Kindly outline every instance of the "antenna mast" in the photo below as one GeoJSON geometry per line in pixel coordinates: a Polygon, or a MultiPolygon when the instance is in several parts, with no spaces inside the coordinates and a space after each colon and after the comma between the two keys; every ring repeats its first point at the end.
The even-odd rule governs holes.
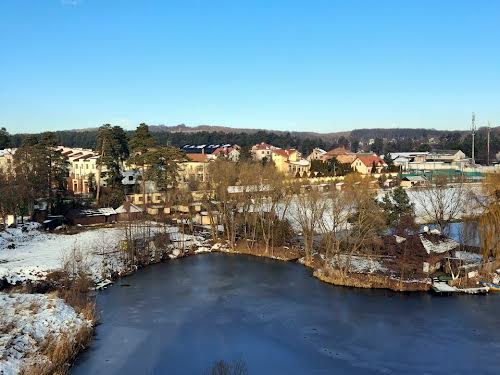
{"type": "Polygon", "coordinates": [[[472,116],[471,132],[472,136],[472,163],[474,167],[475,165],[475,143],[474,141],[476,129],[475,120],[475,114],[473,111],[472,116]]]}
{"type": "Polygon", "coordinates": [[[487,135],[487,165],[491,164],[490,163],[490,123],[488,120],[487,135]]]}

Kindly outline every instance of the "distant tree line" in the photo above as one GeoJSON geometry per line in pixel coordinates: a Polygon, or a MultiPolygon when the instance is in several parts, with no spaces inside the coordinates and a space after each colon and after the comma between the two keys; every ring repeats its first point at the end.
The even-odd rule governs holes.
{"type": "MultiPolygon", "coordinates": [[[[264,131],[259,131],[254,133],[236,132],[232,133],[222,132],[214,132],[202,131],[200,132],[151,132],[156,143],[161,146],[170,146],[181,147],[187,144],[237,144],[243,147],[248,147],[261,142],[265,142],[283,148],[289,148],[294,147],[304,153],[309,153],[316,147],[328,149],[338,146],[338,142],[331,142],[315,138],[305,138],[294,135],[288,132],[283,133],[279,133],[264,131]]],[[[79,147],[92,149],[96,149],[97,129],[79,131],[78,130],[58,131],[53,133],[58,143],[67,147],[79,147]]],[[[15,134],[10,136],[10,145],[13,147],[19,147],[25,137],[30,136],[27,134],[15,134]]],[[[349,141],[343,137],[340,137],[340,141],[344,144],[348,145],[349,141]]],[[[134,131],[126,131],[125,133],[128,138],[132,137],[134,131]]]]}
{"type": "MultiPolygon", "coordinates": [[[[187,144],[237,144],[245,148],[261,142],[265,142],[281,148],[296,148],[304,154],[308,154],[315,148],[321,148],[327,150],[337,147],[344,147],[354,152],[363,151],[370,151],[380,154],[408,151],[430,151],[434,149],[461,149],[466,155],[471,156],[471,136],[469,132],[463,131],[446,131],[431,129],[358,129],[351,131],[349,136],[340,136],[336,138],[327,137],[321,138],[309,136],[300,133],[261,131],[251,133],[247,132],[235,132],[209,131],[187,132],[151,131],[156,144],[160,146],[168,146],[181,147],[187,144]],[[372,144],[368,144],[368,140],[373,140],[372,144]]],[[[57,143],[69,147],[78,147],[96,149],[98,128],[87,130],[73,130],[52,132],[57,143]]],[[[476,135],[476,161],[483,163],[487,162],[487,133],[486,128],[480,128],[476,135]]],[[[19,147],[29,134],[18,134],[10,135],[3,127],[0,131],[0,149],[8,147],[19,147]]],[[[500,126],[490,130],[490,161],[495,160],[495,155],[500,149],[500,126]]],[[[128,140],[133,136],[133,131],[123,131],[128,140]]]]}

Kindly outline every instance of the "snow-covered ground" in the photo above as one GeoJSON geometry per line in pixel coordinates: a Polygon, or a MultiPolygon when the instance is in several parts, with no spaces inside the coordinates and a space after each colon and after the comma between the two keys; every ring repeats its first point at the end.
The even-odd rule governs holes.
{"type": "MultiPolygon", "coordinates": [[[[75,249],[81,252],[92,276],[95,281],[109,277],[111,272],[120,272],[124,270],[126,257],[124,252],[119,250],[120,241],[126,238],[124,228],[118,227],[90,229],[71,235],[56,232],[50,233],[39,230],[36,224],[31,223],[24,228],[18,228],[8,229],[0,233],[0,279],[4,278],[11,284],[30,280],[34,281],[44,279],[49,272],[62,268],[64,262],[75,249]]],[[[180,234],[177,227],[167,227],[153,223],[148,223],[148,230],[152,233],[169,233],[173,242],[172,247],[182,250],[186,249],[193,245],[201,244],[203,237],[180,234]]]]}
{"type": "Polygon", "coordinates": [[[77,313],[61,299],[52,294],[10,294],[0,293],[0,374],[5,375],[18,374],[22,369],[34,364],[40,364],[48,361],[47,357],[38,352],[44,341],[49,337],[61,337],[64,333],[71,337],[81,328],[92,324],[77,313]]]}
{"type": "Polygon", "coordinates": [[[387,271],[387,268],[379,261],[375,259],[369,257],[359,256],[353,255],[349,257],[348,255],[340,254],[340,256],[332,258],[331,262],[332,266],[337,267],[337,266],[344,267],[348,266],[349,272],[358,273],[375,273],[379,272],[383,273],[387,271]]]}

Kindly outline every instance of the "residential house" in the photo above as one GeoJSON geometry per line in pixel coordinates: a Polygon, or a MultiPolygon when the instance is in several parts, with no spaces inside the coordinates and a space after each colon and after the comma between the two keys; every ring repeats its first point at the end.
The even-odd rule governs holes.
{"type": "Polygon", "coordinates": [[[306,159],[311,162],[313,160],[318,160],[323,161],[323,156],[328,153],[324,150],[320,148],[314,148],[312,152],[308,155],[306,159]]]}
{"type": "Polygon", "coordinates": [[[252,146],[251,150],[252,158],[257,161],[261,161],[264,159],[271,160],[272,156],[271,155],[272,151],[279,148],[263,142],[262,143],[252,146]]]}
{"type": "MultiPolygon", "coordinates": [[[[141,178],[142,174],[142,170],[137,168],[138,169],[130,169],[122,171],[122,178],[121,182],[127,194],[131,194],[135,192],[142,191],[142,182],[141,178]]],[[[153,193],[157,192],[157,188],[154,181],[145,181],[144,186],[145,184],[145,189],[146,193],[153,193]]],[[[128,169],[135,166],[127,165],[128,169]]]]}
{"type": "Polygon", "coordinates": [[[239,161],[240,155],[240,146],[236,145],[231,145],[227,144],[221,146],[214,151],[213,154],[215,158],[224,158],[229,160],[235,162],[239,161]]]}
{"type": "Polygon", "coordinates": [[[440,269],[444,266],[444,259],[450,256],[451,251],[455,250],[459,247],[459,243],[450,238],[449,238],[438,233],[424,232],[419,235],[420,242],[425,252],[420,249],[420,253],[422,257],[422,271],[425,273],[432,273],[440,269]]]}
{"type": "Polygon", "coordinates": [[[417,233],[403,236],[393,235],[383,236],[383,244],[379,251],[379,255],[388,255],[394,257],[394,263],[398,269],[397,263],[404,269],[406,274],[423,275],[429,275],[445,267],[446,258],[449,258],[453,251],[459,248],[459,244],[452,239],[433,231],[427,231],[422,233],[417,233]]]}
{"type": "Polygon", "coordinates": [[[16,149],[2,149],[4,150],[0,150],[0,173],[5,173],[8,171],[12,170],[13,166],[13,160],[16,149]]]}
{"type": "Polygon", "coordinates": [[[127,201],[136,206],[140,206],[141,207],[145,205],[165,205],[167,198],[167,194],[164,192],[150,192],[145,194],[141,193],[127,194],[127,201]]]}
{"type": "Polygon", "coordinates": [[[417,159],[408,162],[408,170],[430,170],[449,169],[462,170],[469,165],[470,165],[471,161],[461,150],[436,150],[425,154],[425,160],[417,159]]]}
{"type": "Polygon", "coordinates": [[[215,158],[211,154],[199,153],[186,153],[187,161],[179,162],[179,178],[180,182],[186,183],[191,180],[203,182],[207,181],[208,169],[208,163],[215,158]]]}
{"type": "Polygon", "coordinates": [[[187,154],[203,154],[210,155],[212,154],[223,145],[217,144],[213,144],[207,145],[204,144],[200,145],[185,145],[180,149],[183,151],[187,154]]]}
{"type": "Polygon", "coordinates": [[[219,158],[224,158],[235,162],[239,160],[240,152],[240,146],[228,144],[213,144],[211,145],[186,145],[181,149],[186,153],[187,161],[179,162],[179,181],[185,183],[191,180],[202,182],[207,181],[208,167],[208,163],[219,158]]]}
{"type": "Polygon", "coordinates": [[[343,164],[352,164],[354,161],[358,156],[358,154],[351,153],[349,154],[341,154],[336,156],[336,159],[338,163],[343,164]]]}
{"type": "Polygon", "coordinates": [[[437,150],[432,152],[427,155],[426,160],[427,163],[440,163],[447,168],[463,169],[467,164],[470,164],[470,159],[466,157],[465,153],[460,150],[437,150]]]}
{"type": "Polygon", "coordinates": [[[307,175],[310,169],[310,162],[307,160],[301,158],[301,154],[297,150],[292,148],[287,150],[283,149],[275,148],[271,153],[271,159],[276,167],[278,171],[295,176],[296,175],[304,176],[307,175]]]}
{"type": "Polygon", "coordinates": [[[383,159],[376,155],[366,155],[368,156],[358,155],[355,159],[351,164],[352,170],[361,174],[366,175],[373,173],[381,173],[382,169],[388,166],[383,159]],[[373,171],[373,167],[377,168],[373,171]]]}
{"type": "Polygon", "coordinates": [[[429,154],[429,152],[399,152],[395,153],[391,153],[387,155],[393,160],[394,165],[399,167],[405,171],[410,169],[410,163],[424,163],[426,160],[426,158],[429,154]]]}
{"type": "Polygon", "coordinates": [[[418,186],[425,186],[428,184],[428,180],[425,177],[421,176],[406,176],[401,179],[400,187],[407,188],[418,186]]]}
{"type": "MultiPolygon", "coordinates": [[[[91,180],[92,180],[104,187],[106,186],[106,179],[101,177],[99,171],[99,167],[97,163],[98,158],[98,154],[92,150],[80,148],[70,148],[59,146],[57,149],[62,155],[67,157],[69,165],[68,190],[76,194],[88,194],[91,190],[91,180]]],[[[102,165],[101,173],[106,173],[106,167],[102,165]]]]}
{"type": "Polygon", "coordinates": [[[180,149],[187,154],[203,154],[208,155],[208,159],[215,159],[220,157],[224,157],[232,161],[238,161],[240,152],[240,146],[236,145],[226,144],[212,144],[208,145],[185,145],[180,149]]]}
{"type": "Polygon", "coordinates": [[[343,147],[338,147],[329,151],[323,156],[322,160],[324,161],[328,161],[334,158],[338,159],[339,156],[354,155],[354,153],[347,149],[343,147]]]}

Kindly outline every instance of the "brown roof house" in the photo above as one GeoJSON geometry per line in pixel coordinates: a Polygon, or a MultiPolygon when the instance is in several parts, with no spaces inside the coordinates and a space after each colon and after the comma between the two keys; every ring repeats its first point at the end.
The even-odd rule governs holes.
{"type": "Polygon", "coordinates": [[[352,161],[351,166],[353,170],[365,175],[372,173],[380,173],[383,168],[388,166],[383,159],[376,155],[368,155],[366,156],[358,156],[352,161]],[[377,170],[372,171],[374,165],[377,170]]]}
{"type": "Polygon", "coordinates": [[[397,263],[403,263],[406,270],[418,274],[432,274],[443,267],[445,259],[450,256],[453,251],[459,248],[459,243],[450,238],[440,234],[438,231],[427,231],[423,233],[414,234],[402,237],[396,235],[383,237],[384,245],[382,248],[382,254],[394,256],[397,263]]]}
{"type": "Polygon", "coordinates": [[[143,210],[142,208],[135,205],[128,201],[127,200],[124,204],[116,209],[115,210],[117,214],[117,220],[120,221],[131,221],[136,220],[142,217],[143,210]]]}
{"type": "Polygon", "coordinates": [[[112,208],[99,208],[97,209],[73,209],[69,210],[65,216],[68,221],[73,225],[90,225],[99,224],[112,223],[117,221],[117,215],[116,211],[112,208]]]}

